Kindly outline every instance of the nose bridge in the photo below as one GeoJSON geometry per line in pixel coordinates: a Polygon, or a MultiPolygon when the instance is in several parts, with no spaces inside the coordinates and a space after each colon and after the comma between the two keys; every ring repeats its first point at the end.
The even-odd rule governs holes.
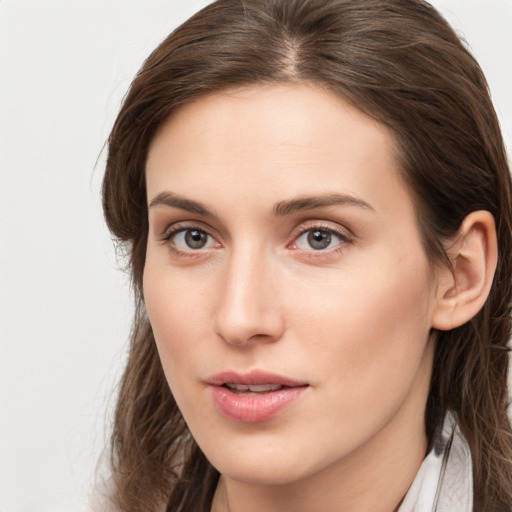
{"type": "Polygon", "coordinates": [[[282,326],[279,311],[275,303],[276,292],[274,275],[275,271],[270,256],[253,242],[247,241],[233,250],[226,262],[222,277],[223,281],[220,290],[215,321],[215,330],[222,339],[230,344],[241,345],[258,340],[268,342],[280,338],[282,326]]]}

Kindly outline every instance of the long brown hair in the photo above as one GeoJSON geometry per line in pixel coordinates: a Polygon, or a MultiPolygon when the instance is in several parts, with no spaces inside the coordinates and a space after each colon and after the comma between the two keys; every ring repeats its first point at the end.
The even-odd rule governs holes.
{"type": "Polygon", "coordinates": [[[136,310],[127,366],[121,382],[112,437],[112,468],[118,506],[128,512],[148,512],[164,506],[169,511],[208,510],[218,476],[192,439],[165,380],[144,306],[142,283],[148,226],[145,181],[145,165],[148,147],[158,127],[180,106],[212,91],[253,84],[303,81],[329,88],[367,114],[389,127],[394,133],[401,170],[415,200],[419,227],[425,250],[433,265],[447,264],[442,242],[456,233],[464,217],[473,210],[489,210],[495,217],[499,248],[498,265],[489,298],[477,316],[457,329],[437,333],[435,361],[425,420],[427,435],[432,437],[434,427],[446,410],[453,411],[469,444],[473,458],[475,510],[512,510],[512,436],[507,413],[507,377],[512,275],[512,188],[503,141],[482,70],[448,24],[429,4],[421,0],[219,0],[196,14],[170,35],[147,59],[130,87],[109,138],[107,167],[103,187],[103,205],[109,229],[127,249],[136,299],[136,310]]]}

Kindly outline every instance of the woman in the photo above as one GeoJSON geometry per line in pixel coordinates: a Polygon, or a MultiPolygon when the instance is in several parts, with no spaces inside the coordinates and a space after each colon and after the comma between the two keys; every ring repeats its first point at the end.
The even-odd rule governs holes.
{"type": "Polygon", "coordinates": [[[104,210],[110,230],[127,247],[137,304],[128,363],[121,385],[112,440],[112,463],[115,503],[121,510],[304,511],[512,510],[512,443],[507,411],[507,375],[511,288],[511,182],[501,135],[481,70],[449,26],[428,3],[417,0],[220,0],[202,10],[169,36],[148,58],[132,85],[112,130],[104,186],[104,210]]]}

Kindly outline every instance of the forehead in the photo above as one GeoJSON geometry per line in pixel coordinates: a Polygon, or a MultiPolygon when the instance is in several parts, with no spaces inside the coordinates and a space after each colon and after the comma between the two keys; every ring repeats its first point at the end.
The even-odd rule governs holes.
{"type": "Polygon", "coordinates": [[[389,129],[358,110],[333,92],[307,84],[257,86],[229,90],[205,96],[180,108],[160,128],[150,146],[146,168],[149,199],[166,188],[178,193],[195,193],[210,201],[228,199],[251,198],[286,199],[281,197],[330,191],[359,195],[363,194],[378,207],[381,202],[411,201],[410,196],[400,176],[394,150],[395,141],[389,129]]]}

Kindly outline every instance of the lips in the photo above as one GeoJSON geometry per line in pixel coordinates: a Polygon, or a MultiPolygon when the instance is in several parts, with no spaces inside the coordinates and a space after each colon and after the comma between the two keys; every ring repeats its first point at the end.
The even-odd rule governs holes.
{"type": "Polygon", "coordinates": [[[231,420],[244,423],[257,423],[267,421],[274,417],[298,401],[309,387],[307,383],[287,378],[282,376],[256,370],[246,374],[239,374],[235,372],[225,372],[213,376],[206,381],[211,391],[214,404],[222,415],[231,420]]]}

